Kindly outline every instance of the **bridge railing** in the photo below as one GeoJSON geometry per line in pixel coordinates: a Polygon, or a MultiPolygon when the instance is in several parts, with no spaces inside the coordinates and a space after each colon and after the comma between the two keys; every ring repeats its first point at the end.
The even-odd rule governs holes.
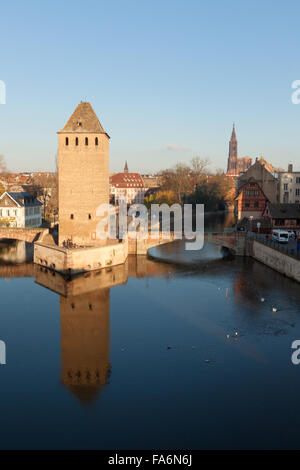
{"type": "Polygon", "coordinates": [[[300,249],[297,249],[297,246],[296,241],[289,241],[289,243],[285,244],[280,243],[277,241],[272,239],[269,234],[260,234],[252,232],[247,232],[247,236],[251,239],[257,240],[258,241],[276,250],[285,254],[287,254],[297,259],[300,259],[300,249]]]}

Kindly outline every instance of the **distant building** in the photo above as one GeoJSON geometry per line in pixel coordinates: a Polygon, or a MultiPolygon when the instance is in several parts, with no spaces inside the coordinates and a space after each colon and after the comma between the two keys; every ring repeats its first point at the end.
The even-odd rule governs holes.
{"type": "Polygon", "coordinates": [[[4,192],[0,198],[0,226],[17,227],[39,227],[42,223],[42,204],[32,195],[26,192],[4,192]]]}
{"type": "Polygon", "coordinates": [[[263,216],[271,221],[271,225],[272,229],[279,228],[277,229],[281,229],[300,230],[300,204],[267,204],[266,208],[263,214],[263,216]]]}
{"type": "Polygon", "coordinates": [[[300,204],[300,172],[293,171],[293,166],[291,163],[288,167],[288,171],[279,173],[279,185],[280,203],[291,203],[300,204]]]}
{"type": "Polygon", "coordinates": [[[156,188],[160,187],[160,179],[158,176],[150,175],[142,175],[142,176],[146,190],[152,188],[156,188]]]}
{"type": "Polygon", "coordinates": [[[240,173],[247,171],[252,164],[252,160],[250,157],[238,158],[238,144],[235,131],[235,125],[233,125],[232,135],[229,144],[229,154],[228,158],[227,171],[226,176],[239,176],[240,173]]]}
{"type": "Polygon", "coordinates": [[[139,173],[130,173],[128,169],[127,161],[123,173],[117,173],[110,176],[110,198],[114,200],[115,205],[119,205],[121,200],[125,201],[127,205],[128,204],[143,204],[144,202],[145,188],[143,179],[139,173]]]}
{"type": "Polygon", "coordinates": [[[240,186],[239,191],[235,199],[236,201],[236,213],[238,221],[246,218],[250,218],[257,219],[261,218],[265,210],[268,200],[262,189],[256,180],[252,176],[248,181],[244,182],[244,184],[240,186]]]}
{"type": "Polygon", "coordinates": [[[241,187],[252,178],[256,181],[270,203],[279,203],[279,183],[277,170],[264,159],[260,157],[260,160],[256,159],[255,163],[244,173],[239,176],[237,184],[237,194],[239,194],[241,187]]]}

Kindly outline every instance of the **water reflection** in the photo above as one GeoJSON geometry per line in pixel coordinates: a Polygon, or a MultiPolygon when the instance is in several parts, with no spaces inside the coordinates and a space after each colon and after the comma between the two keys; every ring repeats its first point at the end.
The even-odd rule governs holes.
{"type": "Polygon", "coordinates": [[[27,262],[31,262],[33,258],[33,244],[24,241],[10,240],[0,240],[0,265],[15,264],[22,264],[27,262]]]}
{"type": "Polygon", "coordinates": [[[60,303],[61,333],[61,354],[62,368],[61,379],[63,384],[83,403],[90,403],[97,397],[100,390],[107,382],[110,372],[109,352],[110,332],[109,310],[110,300],[110,291],[107,287],[106,289],[99,289],[93,292],[82,293],[77,295],[60,296],[60,303]]]}
{"type": "Polygon", "coordinates": [[[129,277],[142,278],[146,276],[168,278],[175,269],[168,265],[152,261],[143,256],[137,257],[130,256],[125,265],[108,268],[71,279],[67,279],[58,274],[40,266],[34,266],[34,274],[36,283],[60,295],[61,356],[61,380],[64,385],[72,393],[84,404],[91,404],[97,397],[102,387],[107,384],[111,371],[111,366],[109,357],[110,339],[110,288],[126,283],[129,277]]]}

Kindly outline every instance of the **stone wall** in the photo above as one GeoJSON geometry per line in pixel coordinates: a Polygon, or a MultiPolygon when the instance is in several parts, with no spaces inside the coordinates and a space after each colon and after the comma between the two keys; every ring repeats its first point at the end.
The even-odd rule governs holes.
{"type": "Polygon", "coordinates": [[[259,261],[290,278],[300,282],[300,261],[293,257],[287,254],[281,252],[254,240],[253,243],[251,256],[255,259],[259,261]]]}
{"type": "Polygon", "coordinates": [[[122,243],[118,243],[101,247],[96,247],[81,249],[67,249],[63,247],[47,245],[40,243],[35,243],[34,248],[34,263],[63,273],[72,273],[72,274],[91,271],[100,269],[125,263],[128,255],[128,244],[126,240],[122,243]]]}

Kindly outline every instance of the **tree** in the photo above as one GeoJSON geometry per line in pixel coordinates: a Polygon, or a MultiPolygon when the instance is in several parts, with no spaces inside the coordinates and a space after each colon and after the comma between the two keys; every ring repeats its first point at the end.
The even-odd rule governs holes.
{"type": "Polygon", "coordinates": [[[57,173],[44,173],[36,176],[32,178],[33,191],[36,196],[40,199],[43,205],[43,216],[45,220],[51,213],[57,212],[58,204],[58,188],[57,173]]]}
{"type": "Polygon", "coordinates": [[[169,205],[169,206],[173,205],[176,201],[174,192],[170,190],[161,190],[145,198],[144,203],[147,208],[150,209],[152,204],[158,204],[160,205],[165,203],[169,205]]]}
{"type": "MultiPolygon", "coordinates": [[[[184,164],[179,163],[172,169],[161,171],[162,191],[165,192],[169,191],[174,194],[175,202],[182,204],[186,202],[194,204],[204,204],[207,211],[212,211],[223,210],[227,207],[233,204],[235,193],[234,181],[227,177],[222,170],[218,170],[214,173],[208,173],[209,160],[198,157],[192,158],[190,167],[184,164]]],[[[158,192],[153,198],[154,201],[160,198],[158,192]]]]}
{"type": "Polygon", "coordinates": [[[190,193],[193,189],[191,186],[190,172],[190,168],[184,164],[178,163],[173,169],[163,171],[161,175],[162,186],[162,190],[169,190],[173,192],[175,196],[175,202],[181,204],[185,195],[190,193]]]}

